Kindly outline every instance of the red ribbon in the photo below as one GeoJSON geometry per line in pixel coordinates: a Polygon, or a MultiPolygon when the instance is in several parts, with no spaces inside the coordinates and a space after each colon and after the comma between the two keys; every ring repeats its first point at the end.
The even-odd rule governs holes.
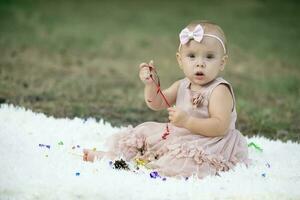
{"type": "MultiPolygon", "coordinates": [[[[157,95],[159,92],[165,102],[168,106],[169,107],[171,107],[171,105],[170,105],[162,91],[161,91],[159,78],[154,68],[150,66],[146,66],[149,67],[149,71],[152,72],[150,71],[154,71],[158,79],[158,83],[156,83],[156,82],[153,78],[152,74],[150,74],[150,77],[156,86],[157,88],[157,93],[156,91],[157,95]]],[[[169,127],[168,128],[168,124],[167,122],[166,127],[164,134],[162,135],[162,139],[165,139],[163,140],[167,139],[166,137],[170,134],[169,127]]],[[[152,101],[148,99],[147,101],[149,102],[153,102],[152,101]]]]}
{"type": "Polygon", "coordinates": [[[161,90],[160,86],[160,82],[157,74],[154,68],[150,66],[149,65],[149,70],[150,72],[153,71],[156,73],[158,79],[158,83],[156,83],[156,82],[153,78],[152,74],[150,74],[150,77],[156,86],[157,88],[157,94],[160,93],[163,98],[163,99],[168,106],[168,107],[172,107],[171,106],[167,100],[165,96],[161,90]]]}
{"type": "Polygon", "coordinates": [[[162,134],[162,139],[166,139],[166,137],[170,134],[168,126],[168,123],[166,126],[166,129],[163,135],[162,134]]]}

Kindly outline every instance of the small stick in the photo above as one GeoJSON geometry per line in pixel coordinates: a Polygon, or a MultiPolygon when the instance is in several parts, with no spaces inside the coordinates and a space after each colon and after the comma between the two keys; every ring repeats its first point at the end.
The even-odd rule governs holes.
{"type": "Polygon", "coordinates": [[[83,157],[83,155],[78,153],[72,152],[67,152],[70,154],[75,155],[73,156],[83,157]]]}

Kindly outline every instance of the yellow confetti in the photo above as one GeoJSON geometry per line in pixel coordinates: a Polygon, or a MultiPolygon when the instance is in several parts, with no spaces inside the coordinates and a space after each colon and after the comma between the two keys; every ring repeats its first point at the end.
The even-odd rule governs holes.
{"type": "Polygon", "coordinates": [[[143,165],[143,167],[146,163],[146,161],[138,158],[135,160],[137,165],[143,165]]]}

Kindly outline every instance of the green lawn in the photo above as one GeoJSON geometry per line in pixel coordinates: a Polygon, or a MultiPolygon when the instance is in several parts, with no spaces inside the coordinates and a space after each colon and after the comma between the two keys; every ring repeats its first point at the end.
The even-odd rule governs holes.
{"type": "Polygon", "coordinates": [[[155,112],[148,109],[143,98],[143,86],[138,77],[138,64],[153,59],[157,67],[164,88],[183,76],[176,62],[175,55],[178,44],[178,32],[190,21],[196,19],[206,19],[216,22],[225,30],[229,43],[229,62],[223,75],[233,85],[236,95],[238,116],[237,127],[246,135],[262,135],[274,139],[300,141],[300,79],[299,58],[300,48],[299,3],[295,1],[278,1],[264,0],[248,1],[244,0],[210,1],[204,2],[190,0],[189,3],[182,1],[143,1],[139,0],[125,1],[17,1],[1,0],[0,5],[0,102],[18,105],[59,117],[102,118],[117,126],[140,123],[148,120],[167,121],[166,111],[155,112]]]}

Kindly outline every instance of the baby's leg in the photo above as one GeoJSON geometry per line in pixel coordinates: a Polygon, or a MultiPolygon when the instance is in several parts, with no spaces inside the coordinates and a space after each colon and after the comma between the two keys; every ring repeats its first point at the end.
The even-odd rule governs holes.
{"type": "Polygon", "coordinates": [[[115,160],[116,156],[114,153],[110,152],[99,151],[95,151],[91,149],[83,149],[83,160],[85,161],[94,162],[95,160],[102,159],[104,157],[106,157],[113,160],[114,158],[115,160]]]}

